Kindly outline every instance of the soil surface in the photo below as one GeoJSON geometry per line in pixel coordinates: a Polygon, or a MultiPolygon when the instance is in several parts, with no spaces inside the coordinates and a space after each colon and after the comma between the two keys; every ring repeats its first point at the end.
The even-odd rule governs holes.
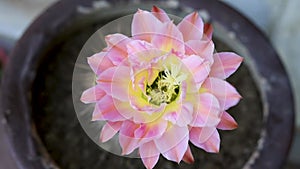
{"type": "MultiPolygon", "coordinates": [[[[80,125],[73,107],[72,96],[72,75],[75,62],[78,55],[84,43],[97,28],[95,25],[88,28],[84,27],[84,31],[76,31],[69,35],[55,40],[45,52],[46,59],[42,61],[35,81],[33,85],[32,104],[33,110],[32,117],[32,121],[37,130],[38,135],[46,148],[47,152],[59,168],[66,169],[101,169],[99,168],[112,169],[120,168],[129,169],[140,169],[144,167],[140,159],[133,159],[117,156],[107,152],[98,147],[87,135],[83,130],[80,125]]],[[[262,110],[261,99],[252,77],[246,65],[244,63],[237,72],[228,79],[237,89],[243,98],[237,106],[229,110],[229,113],[235,118],[239,125],[238,129],[231,131],[220,131],[221,139],[221,148],[219,153],[215,154],[206,153],[202,150],[192,146],[192,151],[196,160],[194,164],[176,163],[168,161],[161,156],[159,161],[155,168],[172,169],[240,169],[248,160],[257,145],[261,130],[263,126],[262,117],[262,110]]],[[[229,51],[230,49],[220,42],[216,42],[217,51],[229,51]]]]}

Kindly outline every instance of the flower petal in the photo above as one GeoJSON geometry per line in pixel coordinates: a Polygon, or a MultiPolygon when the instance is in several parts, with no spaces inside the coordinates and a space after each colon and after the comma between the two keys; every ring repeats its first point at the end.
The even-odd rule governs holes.
{"type": "Polygon", "coordinates": [[[161,23],[159,19],[158,19],[151,13],[147,11],[139,10],[138,11],[138,12],[134,14],[131,27],[132,33],[133,38],[136,39],[144,40],[148,42],[151,42],[153,35],[157,33],[157,28],[161,26],[162,23],[161,23]]]}
{"type": "Polygon", "coordinates": [[[155,124],[135,124],[134,122],[127,120],[128,121],[124,121],[122,126],[120,130],[119,141],[122,148],[122,154],[129,154],[141,145],[146,143],[152,140],[156,137],[158,137],[162,135],[167,126],[167,123],[162,122],[155,124]]]}
{"type": "MultiPolygon", "coordinates": [[[[198,140],[193,137],[190,138],[192,139],[190,139],[193,144],[198,147],[203,149],[208,152],[214,153],[219,152],[220,144],[220,137],[218,132],[215,128],[212,133],[211,133],[209,138],[207,139],[205,140],[207,141],[202,142],[198,140]]],[[[202,132],[204,132],[203,130],[202,132]]],[[[193,134],[195,134],[194,132],[193,134]]]]}
{"type": "Polygon", "coordinates": [[[142,40],[132,40],[131,42],[127,44],[127,52],[130,54],[135,54],[143,51],[147,51],[152,49],[156,49],[155,48],[152,44],[142,40]]]}
{"type": "Polygon", "coordinates": [[[106,44],[107,42],[108,47],[115,47],[115,49],[120,51],[121,52],[126,52],[126,44],[130,42],[130,38],[124,35],[119,33],[114,33],[116,34],[111,34],[106,36],[105,38],[106,44]]]}
{"type": "Polygon", "coordinates": [[[81,97],[80,100],[84,103],[93,103],[98,101],[106,95],[105,91],[102,90],[99,85],[95,85],[97,86],[94,86],[88,89],[83,92],[81,97]]]}
{"type": "Polygon", "coordinates": [[[170,127],[159,139],[155,140],[155,143],[158,149],[162,154],[163,156],[169,160],[174,161],[179,163],[182,159],[187,149],[188,145],[188,141],[189,139],[188,134],[189,132],[187,127],[181,127],[174,125],[170,127]]]}
{"type": "Polygon", "coordinates": [[[144,123],[140,124],[139,128],[137,128],[134,132],[134,137],[138,139],[141,139],[152,140],[156,138],[161,136],[165,131],[167,127],[167,121],[163,120],[159,120],[154,122],[145,124],[144,123]]]}
{"type": "Polygon", "coordinates": [[[212,24],[204,24],[204,30],[203,39],[211,40],[212,38],[213,31],[213,27],[212,24]]]}
{"type": "Polygon", "coordinates": [[[157,29],[157,33],[154,35],[152,40],[151,43],[159,49],[165,52],[169,52],[173,51],[174,52],[178,52],[183,54],[185,52],[183,38],[182,34],[174,24],[171,20],[170,22],[163,23],[162,26],[157,29]]]}
{"type": "Polygon", "coordinates": [[[214,62],[213,57],[214,47],[214,43],[210,40],[190,40],[185,43],[185,48],[187,56],[188,55],[197,55],[209,62],[211,65],[214,62]]]}
{"type": "Polygon", "coordinates": [[[127,51],[129,54],[129,60],[131,64],[135,69],[135,66],[142,67],[143,69],[150,68],[152,63],[156,58],[157,58],[164,54],[163,53],[162,51],[156,48],[151,44],[145,41],[139,40],[134,40],[127,44],[127,51]]]}
{"type": "Polygon", "coordinates": [[[142,98],[143,93],[141,93],[136,90],[135,89],[133,93],[131,89],[130,91],[129,98],[129,102],[132,108],[136,110],[137,111],[144,112],[150,115],[154,113],[160,112],[164,110],[166,106],[166,104],[162,104],[158,106],[156,105],[154,105],[149,102],[143,96],[142,98]]]}
{"type": "Polygon", "coordinates": [[[103,90],[108,94],[119,100],[124,101],[128,101],[129,97],[130,79],[130,68],[126,66],[119,66],[117,67],[112,67],[108,69],[99,75],[98,79],[98,83],[103,90]]]}
{"type": "Polygon", "coordinates": [[[178,25],[178,29],[182,32],[184,40],[184,41],[193,40],[201,40],[203,35],[203,27],[204,25],[202,19],[199,17],[197,12],[193,12],[185,17],[178,25]]]}
{"type": "Polygon", "coordinates": [[[107,53],[107,57],[111,60],[114,65],[118,65],[125,61],[127,57],[127,50],[126,46],[131,40],[131,39],[124,35],[117,33],[109,35],[108,34],[105,38],[105,40],[108,46],[102,51],[106,51],[107,53]]]}
{"type": "Polygon", "coordinates": [[[226,110],[231,107],[237,104],[241,98],[241,97],[234,87],[232,85],[225,81],[217,78],[209,77],[203,84],[201,90],[209,92],[216,96],[220,104],[221,111],[222,110],[226,110]]]}
{"type": "Polygon", "coordinates": [[[197,109],[198,110],[194,115],[193,122],[189,125],[196,127],[201,127],[216,126],[220,121],[220,112],[221,112],[218,100],[217,99],[215,96],[209,93],[201,93],[199,96],[199,101],[197,109]]]}
{"type": "Polygon", "coordinates": [[[90,57],[88,57],[88,63],[93,71],[98,75],[108,68],[113,66],[113,64],[109,58],[107,56],[107,52],[100,52],[98,53],[97,53],[90,57]]]}
{"type": "Polygon", "coordinates": [[[238,125],[236,121],[234,119],[229,113],[225,112],[222,113],[222,114],[220,123],[217,126],[217,128],[223,130],[232,130],[238,127],[238,125]]]}
{"type": "Polygon", "coordinates": [[[193,104],[189,101],[191,100],[186,100],[186,88],[187,86],[185,82],[184,81],[181,85],[181,88],[180,97],[178,101],[170,103],[166,108],[164,114],[164,115],[162,118],[168,121],[181,127],[183,127],[189,125],[192,120],[193,116],[193,110],[194,112],[193,104]]]}
{"type": "Polygon", "coordinates": [[[111,96],[107,95],[105,95],[101,100],[96,103],[94,112],[93,113],[92,121],[101,120],[106,120],[114,122],[118,121],[122,121],[126,119],[119,113],[114,104],[114,102],[111,96]]]}
{"type": "Polygon", "coordinates": [[[139,113],[133,109],[128,102],[129,101],[125,102],[127,101],[121,101],[117,99],[113,99],[113,101],[115,105],[116,108],[121,115],[126,119],[131,119],[134,115],[135,114],[139,113]]]}
{"type": "Polygon", "coordinates": [[[188,102],[184,102],[181,107],[180,111],[179,116],[176,122],[176,125],[183,127],[183,126],[187,126],[192,121],[193,117],[193,106],[192,104],[188,102]]]}
{"type": "Polygon", "coordinates": [[[198,146],[198,145],[203,143],[207,141],[213,134],[216,129],[215,127],[193,127],[190,129],[189,136],[190,140],[194,145],[198,146]]]}
{"type": "Polygon", "coordinates": [[[152,10],[152,14],[158,19],[162,22],[169,22],[170,20],[170,18],[169,17],[163,9],[156,7],[158,6],[153,6],[152,10]]]}
{"type": "Polygon", "coordinates": [[[214,62],[211,68],[210,76],[219,78],[224,79],[225,79],[235,72],[240,65],[243,59],[243,58],[234,53],[230,52],[223,52],[219,53],[213,54],[214,62]]]}
{"type": "Polygon", "coordinates": [[[155,166],[159,159],[160,153],[158,149],[156,147],[155,143],[152,141],[149,142],[144,144],[140,146],[139,151],[141,157],[144,164],[147,169],[151,169],[155,166]]]}
{"type": "Polygon", "coordinates": [[[189,164],[195,163],[194,162],[194,158],[190,148],[190,147],[189,145],[183,157],[183,161],[189,164]]]}
{"type": "Polygon", "coordinates": [[[100,140],[101,142],[105,142],[109,140],[120,130],[122,123],[121,121],[116,121],[118,122],[108,122],[103,126],[100,136],[100,140]]]}
{"type": "Polygon", "coordinates": [[[105,40],[108,46],[105,50],[107,53],[107,57],[111,60],[113,64],[118,65],[122,63],[127,57],[127,49],[126,45],[131,41],[131,39],[124,35],[116,33],[116,34],[107,35],[105,38],[105,40]]]}
{"type": "Polygon", "coordinates": [[[180,112],[176,112],[175,111],[167,113],[164,117],[165,120],[169,121],[174,124],[176,124],[176,123],[178,119],[178,117],[180,112]]]}
{"type": "Polygon", "coordinates": [[[164,111],[164,109],[165,105],[161,104],[161,109],[156,109],[157,111],[154,110],[154,109],[148,111],[139,111],[131,107],[131,105],[125,102],[121,102],[117,100],[115,100],[116,107],[119,111],[121,115],[125,117],[126,119],[130,119],[135,123],[141,124],[142,123],[152,123],[158,120],[161,116],[164,111]],[[151,113],[149,113],[149,111],[153,112],[151,113]]]}
{"type": "Polygon", "coordinates": [[[122,149],[122,155],[126,155],[131,153],[132,152],[137,148],[140,146],[139,141],[139,139],[136,139],[134,136],[134,132],[139,126],[139,125],[132,122],[128,120],[127,120],[125,121],[124,121],[121,127],[119,134],[119,142],[122,149]]]}
{"type": "Polygon", "coordinates": [[[206,79],[210,71],[210,67],[208,62],[206,62],[199,56],[195,55],[191,55],[183,59],[182,61],[185,65],[190,71],[193,76],[193,79],[196,84],[196,88],[199,89],[204,80],[206,79]]]}

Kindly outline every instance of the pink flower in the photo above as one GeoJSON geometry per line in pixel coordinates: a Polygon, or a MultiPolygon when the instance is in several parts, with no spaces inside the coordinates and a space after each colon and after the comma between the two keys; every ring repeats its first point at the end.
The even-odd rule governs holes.
{"type": "Polygon", "coordinates": [[[230,52],[214,53],[214,45],[211,39],[212,27],[208,25],[204,26],[203,22],[196,12],[186,16],[177,26],[161,8],[153,7],[152,12],[140,10],[134,14],[132,22],[132,38],[121,34],[113,34],[106,36],[107,47],[100,52],[88,58],[88,63],[97,76],[95,86],[83,92],[81,101],[85,103],[96,103],[92,120],[99,120],[107,122],[102,129],[100,140],[104,142],[109,140],[118,132],[119,142],[122,149],[122,154],[127,155],[138,149],[140,155],[145,166],[149,169],[154,167],[161,153],[167,159],[178,163],[182,160],[191,164],[194,160],[189,145],[189,141],[196,146],[210,152],[219,152],[220,138],[217,129],[230,130],[237,127],[237,123],[225,110],[237,104],[241,97],[233,86],[224,80],[237,70],[242,61],[242,57],[230,52]]]}

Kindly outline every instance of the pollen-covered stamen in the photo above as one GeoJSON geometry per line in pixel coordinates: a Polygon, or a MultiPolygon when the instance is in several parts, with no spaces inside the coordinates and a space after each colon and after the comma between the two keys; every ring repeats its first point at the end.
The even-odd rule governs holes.
{"type": "Polygon", "coordinates": [[[149,102],[155,105],[159,105],[162,103],[166,103],[168,104],[175,100],[179,94],[181,82],[186,79],[186,75],[182,74],[183,75],[179,75],[179,73],[180,67],[175,65],[171,65],[171,71],[167,68],[163,71],[159,72],[158,76],[155,80],[150,86],[149,83],[146,87],[146,93],[148,97],[149,95],[149,102]]]}

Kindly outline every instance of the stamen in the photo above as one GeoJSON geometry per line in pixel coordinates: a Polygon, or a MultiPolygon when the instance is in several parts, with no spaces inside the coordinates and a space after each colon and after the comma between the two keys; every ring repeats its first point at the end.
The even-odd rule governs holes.
{"type": "Polygon", "coordinates": [[[168,104],[174,101],[177,97],[179,93],[180,89],[181,82],[185,80],[187,76],[184,74],[179,75],[180,70],[180,66],[179,66],[172,64],[171,67],[171,71],[167,68],[165,66],[165,70],[159,72],[158,76],[155,80],[150,86],[149,83],[146,87],[146,95],[149,96],[149,102],[155,105],[159,105],[162,103],[166,103],[168,104]]]}

